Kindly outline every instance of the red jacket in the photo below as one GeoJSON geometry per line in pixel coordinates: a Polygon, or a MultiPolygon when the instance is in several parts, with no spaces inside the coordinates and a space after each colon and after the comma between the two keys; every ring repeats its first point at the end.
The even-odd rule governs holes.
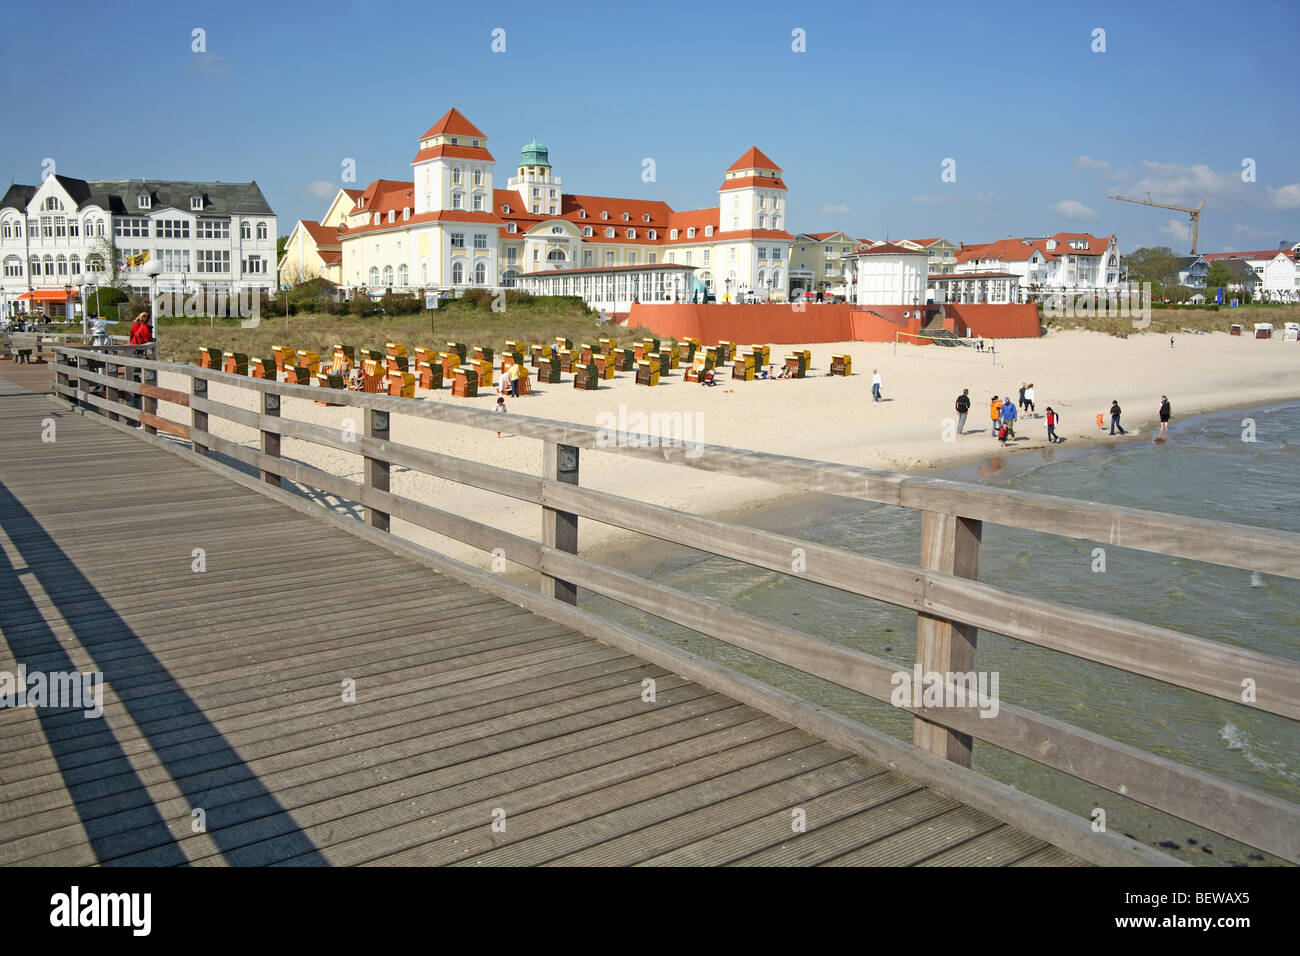
{"type": "Polygon", "coordinates": [[[133,345],[149,344],[153,339],[149,323],[134,323],[131,328],[129,342],[133,345]]]}

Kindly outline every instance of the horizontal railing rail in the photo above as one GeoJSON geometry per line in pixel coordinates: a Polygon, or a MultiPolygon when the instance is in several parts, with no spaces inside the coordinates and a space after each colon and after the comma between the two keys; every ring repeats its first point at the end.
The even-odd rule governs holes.
{"type": "MultiPolygon", "coordinates": [[[[84,408],[187,439],[202,455],[213,451],[257,470],[266,484],[296,483],[365,506],[368,525],[386,530],[393,517],[540,573],[544,592],[573,602],[578,586],[874,699],[890,703],[899,665],[609,567],[576,554],[578,517],[656,538],[915,611],[918,617],[917,661],[938,672],[973,671],[977,628],[1291,720],[1300,720],[1300,663],[1153,625],[1014,594],[976,580],[981,521],[1300,578],[1300,534],[1250,527],[705,445],[637,445],[611,441],[600,429],[431,402],[283,383],[133,357],[58,348],[55,392],[84,408]],[[578,484],[580,448],[667,462],[893,505],[922,511],[923,565],[915,567],[657,506],[578,484]],[[391,413],[497,431],[502,429],[544,442],[544,474],[532,475],[395,442],[388,437],[391,413]],[[539,506],[544,517],[541,542],[390,492],[387,473],[395,465],[539,506]],[[282,398],[324,401],[365,411],[365,430],[356,434],[283,416],[282,398]],[[367,465],[362,481],[341,477],[279,453],[285,437],[361,456],[367,465]],[[261,395],[257,411],[207,397],[211,382],[261,395]],[[212,417],[257,430],[258,448],[212,433],[212,417]],[[170,421],[157,416],[158,400],[190,408],[190,422],[170,421]],[[157,386],[160,371],[189,378],[190,392],[157,386]],[[1244,679],[1255,687],[1254,699],[1242,699],[1244,679]],[[802,549],[802,569],[792,571],[794,549],[802,549]]],[[[1289,860],[1300,863],[1300,806],[1022,707],[1001,703],[994,716],[981,716],[974,707],[904,706],[914,717],[916,743],[968,767],[972,737],[1289,860]]]]}

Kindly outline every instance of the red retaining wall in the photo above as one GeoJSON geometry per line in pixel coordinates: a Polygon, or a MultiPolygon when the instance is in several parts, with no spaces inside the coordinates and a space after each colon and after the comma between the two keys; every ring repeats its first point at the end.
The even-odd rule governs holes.
{"type": "MultiPolygon", "coordinates": [[[[892,342],[896,331],[918,334],[926,320],[903,315],[916,312],[913,306],[865,306],[860,308],[849,304],[808,304],[801,312],[787,304],[721,305],[633,303],[627,324],[646,326],[662,338],[696,338],[705,346],[725,340],[737,343],[793,344],[856,341],[892,342]]],[[[969,326],[972,334],[989,338],[1038,337],[1040,333],[1036,305],[948,305],[944,327],[964,336],[969,326]]]]}

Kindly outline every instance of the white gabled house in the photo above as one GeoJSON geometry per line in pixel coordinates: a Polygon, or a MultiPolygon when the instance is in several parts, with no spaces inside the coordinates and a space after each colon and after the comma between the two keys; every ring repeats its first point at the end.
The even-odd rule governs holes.
{"type": "Polygon", "coordinates": [[[1022,300],[1037,299],[1054,294],[1082,295],[1091,294],[1104,295],[1119,291],[1123,283],[1122,261],[1115,236],[1099,237],[1084,233],[1058,233],[1052,236],[1036,238],[1011,238],[983,244],[961,244],[955,254],[954,275],[1008,273],[1016,277],[1022,300]]]}

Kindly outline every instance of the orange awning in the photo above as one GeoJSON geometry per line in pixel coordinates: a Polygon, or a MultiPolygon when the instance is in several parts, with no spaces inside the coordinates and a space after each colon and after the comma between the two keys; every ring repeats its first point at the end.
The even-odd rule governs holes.
{"type": "Polygon", "coordinates": [[[40,290],[24,293],[16,298],[20,300],[29,300],[41,302],[64,302],[78,298],[78,291],[67,292],[61,289],[54,290],[40,290]]]}

